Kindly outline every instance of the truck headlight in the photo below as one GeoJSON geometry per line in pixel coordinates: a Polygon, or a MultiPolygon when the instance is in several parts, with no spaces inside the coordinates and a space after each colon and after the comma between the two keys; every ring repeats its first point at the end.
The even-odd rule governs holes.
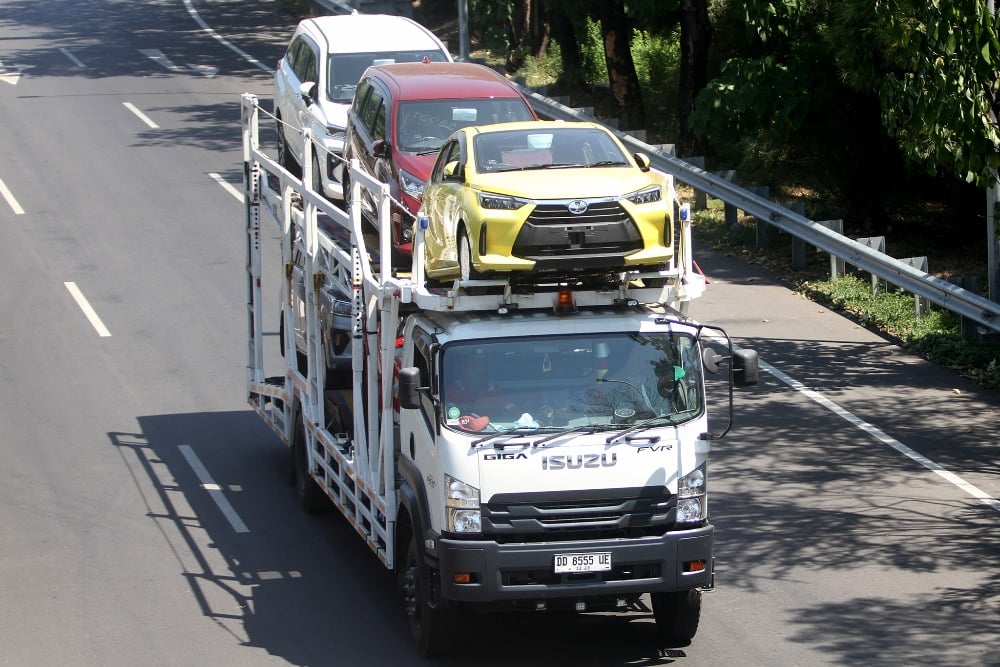
{"type": "Polygon", "coordinates": [[[446,474],[445,479],[446,493],[445,504],[447,519],[447,531],[457,533],[476,533],[481,532],[480,494],[478,489],[446,474]]]}
{"type": "Polygon", "coordinates": [[[678,482],[676,523],[699,523],[707,519],[707,486],[706,463],[703,463],[686,475],[680,478],[678,482]]]}

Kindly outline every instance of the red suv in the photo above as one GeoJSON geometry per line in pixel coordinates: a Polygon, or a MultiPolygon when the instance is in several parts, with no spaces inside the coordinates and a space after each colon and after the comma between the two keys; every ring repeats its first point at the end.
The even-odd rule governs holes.
{"type": "MultiPolygon", "coordinates": [[[[345,159],[358,158],[362,169],[377,179],[390,185],[392,197],[404,206],[394,206],[391,215],[395,264],[408,262],[412,247],[413,222],[429,175],[440,147],[454,131],[465,126],[537,119],[537,115],[523,96],[505,77],[486,66],[464,62],[402,63],[370,66],[364,73],[358,86],[348,115],[345,145],[345,159]]],[[[371,220],[372,211],[370,201],[362,201],[362,208],[371,220]]],[[[345,200],[350,198],[350,183],[344,182],[345,200]]]]}

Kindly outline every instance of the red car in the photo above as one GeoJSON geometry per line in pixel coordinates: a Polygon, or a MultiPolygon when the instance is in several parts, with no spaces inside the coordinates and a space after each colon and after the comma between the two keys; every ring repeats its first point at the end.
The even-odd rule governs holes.
{"type": "MultiPolygon", "coordinates": [[[[408,262],[412,247],[413,224],[427,180],[441,145],[457,129],[471,125],[483,125],[514,121],[537,120],[537,115],[522,94],[501,74],[483,65],[464,62],[424,62],[375,65],[365,71],[357,88],[347,121],[345,159],[358,158],[362,168],[374,177],[389,184],[393,198],[402,203],[403,207],[394,207],[391,216],[395,265],[408,262]]],[[[371,221],[373,208],[370,201],[361,202],[371,221]]],[[[345,183],[345,199],[350,200],[349,183],[345,183]]]]}

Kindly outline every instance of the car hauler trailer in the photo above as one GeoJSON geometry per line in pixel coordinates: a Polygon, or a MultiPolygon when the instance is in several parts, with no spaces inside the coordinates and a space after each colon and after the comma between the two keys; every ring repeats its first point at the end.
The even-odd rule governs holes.
{"type": "Polygon", "coordinates": [[[757,354],[735,348],[724,330],[687,318],[687,303],[704,289],[704,279],[692,270],[690,222],[682,215],[674,261],[644,286],[641,275],[624,273],[541,285],[500,279],[428,285],[422,276],[422,230],[417,222],[411,273],[392,273],[389,234],[373,234],[360,212],[361,187],[378,203],[378,229],[388,230],[389,188],[351,167],[352,209],[345,213],[310,188],[309,159],[299,180],[259,149],[257,97],[247,93],[242,98],[247,250],[247,401],[290,449],[298,497],[307,511],[332,502],[397,580],[414,640],[425,656],[448,651],[457,636],[460,612],[651,611],[665,641],[688,642],[698,629],[702,590],[713,586],[713,531],[708,512],[708,460],[711,441],[726,434],[732,421],[734,387],[757,382],[757,354]],[[293,301],[300,294],[305,317],[297,354],[287,354],[278,376],[265,373],[264,326],[274,320],[263,312],[268,278],[281,296],[282,350],[297,350],[293,301]],[[351,300],[351,369],[327,368],[323,337],[333,336],[326,298],[331,291],[351,300]],[[265,265],[265,241],[273,232],[264,220],[274,219],[281,238],[281,264],[265,265]],[[710,406],[706,394],[705,372],[717,374],[721,400],[710,406]]]}

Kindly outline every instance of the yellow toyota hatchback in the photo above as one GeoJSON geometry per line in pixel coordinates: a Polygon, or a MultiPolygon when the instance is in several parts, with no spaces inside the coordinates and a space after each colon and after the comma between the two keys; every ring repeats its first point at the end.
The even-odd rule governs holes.
{"type": "Polygon", "coordinates": [[[670,177],[650,169],[648,157],[640,153],[631,156],[614,134],[599,124],[586,122],[534,121],[465,127],[453,133],[441,147],[423,197],[419,219],[426,219],[424,258],[427,278],[442,280],[542,274],[543,278],[628,270],[660,271],[673,257],[673,189],[670,177]]]}

